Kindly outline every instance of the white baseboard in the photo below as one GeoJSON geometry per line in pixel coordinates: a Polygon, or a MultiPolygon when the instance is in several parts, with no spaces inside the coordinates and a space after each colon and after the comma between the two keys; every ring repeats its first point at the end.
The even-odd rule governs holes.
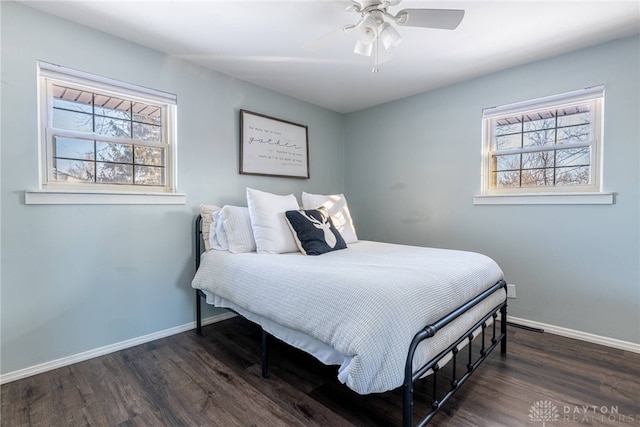
{"type": "MultiPolygon", "coordinates": [[[[0,375],[0,384],[3,384],[45,372],[100,356],[173,335],[195,329],[196,325],[195,321],[189,323],[150,334],[116,343],[58,359],[0,375]]],[[[202,320],[202,326],[228,319],[237,315],[231,311],[207,318],[202,320]]]]}
{"type": "Polygon", "coordinates": [[[620,340],[566,328],[543,323],[515,317],[508,315],[508,321],[513,324],[540,329],[546,332],[557,335],[597,344],[636,353],[640,353],[640,344],[620,340]]]}
{"type": "MultiPolygon", "coordinates": [[[[187,324],[102,347],[29,367],[0,375],[0,385],[10,382],[90,359],[176,334],[191,330],[197,326],[195,321],[187,324]]],[[[508,316],[509,322],[520,325],[544,330],[549,333],[615,348],[640,354],[640,344],[615,339],[552,325],[520,318],[508,316]]],[[[231,318],[237,315],[231,312],[227,312],[207,318],[202,321],[203,326],[231,318]]]]}

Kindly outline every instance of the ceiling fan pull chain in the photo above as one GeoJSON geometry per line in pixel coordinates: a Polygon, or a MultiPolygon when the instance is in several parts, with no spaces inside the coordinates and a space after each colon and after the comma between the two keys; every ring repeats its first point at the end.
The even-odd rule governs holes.
{"type": "Polygon", "coordinates": [[[380,45],[378,36],[374,41],[374,65],[372,71],[374,74],[379,72],[379,45],[380,45]]]}

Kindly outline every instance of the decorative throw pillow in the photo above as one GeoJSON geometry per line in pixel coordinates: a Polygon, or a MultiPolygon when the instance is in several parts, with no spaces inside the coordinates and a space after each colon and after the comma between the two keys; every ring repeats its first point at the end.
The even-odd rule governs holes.
{"type": "Polygon", "coordinates": [[[321,206],[326,207],[335,226],[342,236],[347,244],[358,242],[358,239],[350,213],[345,196],[342,194],[326,195],[314,194],[303,192],[302,197],[303,209],[315,209],[321,206]]]}
{"type": "Polygon", "coordinates": [[[201,226],[202,236],[205,246],[205,250],[208,251],[211,249],[210,243],[210,239],[211,225],[213,221],[212,214],[216,211],[222,209],[216,205],[212,205],[200,204],[200,213],[202,218],[202,222],[201,226]]]}
{"type": "Polygon", "coordinates": [[[346,248],[347,246],[343,238],[334,225],[326,208],[320,207],[321,208],[310,210],[293,210],[285,212],[285,216],[294,238],[299,249],[304,255],[320,255],[327,252],[346,248]]]}
{"type": "Polygon", "coordinates": [[[278,253],[297,252],[298,248],[290,231],[283,213],[288,210],[297,210],[299,207],[297,200],[293,194],[285,195],[278,195],[257,190],[251,188],[247,188],[247,202],[254,236],[258,253],[278,253]]]}
{"type": "Polygon", "coordinates": [[[244,207],[225,205],[221,211],[221,216],[223,220],[223,225],[227,239],[228,245],[228,250],[232,253],[243,253],[256,251],[256,245],[254,237],[248,208],[244,207]]]}
{"type": "Polygon", "coordinates": [[[224,228],[224,217],[222,216],[222,212],[224,208],[212,212],[212,218],[213,220],[211,224],[209,238],[210,245],[211,249],[220,250],[229,250],[228,240],[226,232],[224,228]]]}

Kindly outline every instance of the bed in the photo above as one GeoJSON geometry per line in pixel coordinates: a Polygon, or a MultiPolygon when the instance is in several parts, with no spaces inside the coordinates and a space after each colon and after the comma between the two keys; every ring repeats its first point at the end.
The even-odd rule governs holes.
{"type": "MultiPolygon", "coordinates": [[[[414,426],[414,383],[425,376],[432,376],[433,391],[430,402],[422,402],[418,426],[426,424],[498,345],[506,354],[506,286],[501,268],[491,259],[479,253],[402,245],[352,239],[340,250],[334,250],[318,256],[306,256],[303,252],[265,253],[250,247],[240,251],[203,249],[203,214],[195,220],[195,255],[196,271],[192,284],[196,294],[197,332],[202,335],[202,302],[229,309],[262,327],[262,374],[268,376],[268,338],[273,336],[312,355],[325,364],[338,366],[337,377],[347,387],[359,394],[379,393],[402,388],[403,426],[414,426]],[[443,394],[437,380],[439,372],[448,362],[452,366],[447,391],[443,394]],[[475,338],[480,344],[470,345],[475,338]]],[[[229,221],[227,231],[238,228],[238,221],[229,221]]]]}

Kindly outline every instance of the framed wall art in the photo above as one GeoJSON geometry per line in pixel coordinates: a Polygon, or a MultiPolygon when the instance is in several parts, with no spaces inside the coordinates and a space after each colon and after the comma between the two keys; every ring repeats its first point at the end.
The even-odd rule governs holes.
{"type": "Polygon", "coordinates": [[[298,124],[245,110],[240,110],[240,174],[288,177],[309,179],[308,132],[308,126],[298,124]]]}

